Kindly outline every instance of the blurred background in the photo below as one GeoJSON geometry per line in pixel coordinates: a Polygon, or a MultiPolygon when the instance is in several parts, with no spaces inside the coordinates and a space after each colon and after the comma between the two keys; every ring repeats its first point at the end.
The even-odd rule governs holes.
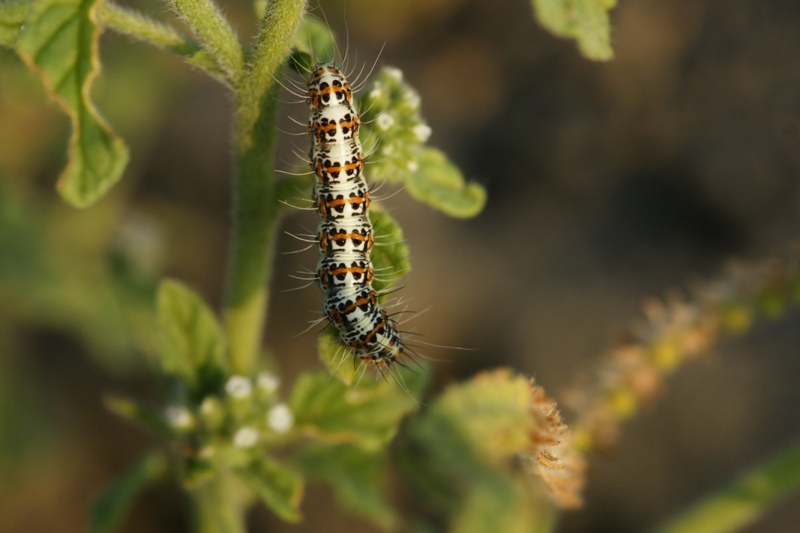
{"type": "MultiPolygon", "coordinates": [[[[426,315],[408,325],[432,343],[471,348],[470,352],[431,348],[425,352],[435,358],[433,392],[484,369],[507,365],[533,376],[556,400],[579,376],[590,376],[615,333],[641,319],[641,301],[715,278],[733,258],[747,262],[782,252],[800,235],[800,4],[788,0],[622,1],[612,13],[615,60],[601,65],[583,59],[572,42],[556,39],[536,25],[528,2],[459,0],[352,0],[325,2],[312,12],[328,21],[357,63],[398,66],[422,96],[423,112],[434,132],[430,143],[444,150],[469,178],[485,185],[490,195],[485,213],[469,221],[451,220],[398,193],[383,203],[404,227],[414,270],[402,281],[404,298],[426,315]]],[[[108,393],[136,396],[158,405],[164,397],[148,366],[156,345],[150,314],[153,285],[164,274],[183,280],[217,306],[221,303],[229,228],[231,103],[225,89],[169,55],[107,31],[101,44],[104,72],[93,91],[100,109],[131,146],[131,163],[121,184],[96,206],[82,212],[66,207],[52,188],[63,163],[69,123],[11,51],[0,49],[0,515],[5,532],[82,531],[91,499],[156,441],[105,411],[101,399],[108,393]]],[[[626,425],[616,453],[593,461],[584,510],[565,514],[560,532],[627,532],[649,528],[800,437],[800,310],[794,309],[777,322],[760,322],[744,336],[720,343],[714,357],[680,368],[658,401],[626,425]]],[[[315,264],[315,252],[279,256],[265,344],[281,365],[286,393],[298,372],[319,368],[314,332],[299,335],[320,313],[320,295],[315,288],[283,293],[299,283],[290,276],[315,264]]],[[[259,507],[251,515],[252,531],[375,531],[371,526],[336,509],[324,487],[308,488],[304,523],[290,528],[259,507]]],[[[180,489],[164,483],[140,497],[122,531],[179,532],[191,529],[180,489]]],[[[786,502],[748,532],[791,532],[800,520],[797,498],[786,502]]],[[[224,10],[245,38],[256,31],[250,2],[224,1],[224,10]]],[[[308,139],[286,136],[278,158],[280,169],[293,168],[308,139]]],[[[315,227],[314,214],[297,210],[284,220],[284,230],[296,233],[315,227]]],[[[300,131],[287,117],[305,121],[305,105],[286,104],[284,130],[300,131]]],[[[151,0],[129,3],[154,16],[168,18],[162,3],[151,0]]],[[[294,251],[303,245],[284,235],[279,251],[294,251]]]]}

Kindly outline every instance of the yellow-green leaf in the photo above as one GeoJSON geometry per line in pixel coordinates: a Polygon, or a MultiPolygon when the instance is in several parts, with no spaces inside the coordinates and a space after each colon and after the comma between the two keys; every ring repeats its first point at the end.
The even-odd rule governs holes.
{"type": "Polygon", "coordinates": [[[482,531],[500,531],[512,533],[551,531],[546,527],[550,520],[549,505],[519,476],[516,464],[517,454],[528,448],[531,430],[536,426],[530,406],[531,394],[528,380],[503,369],[481,374],[467,383],[451,386],[424,414],[409,421],[393,449],[401,471],[415,491],[448,527],[443,529],[457,533],[476,533],[482,531]]]}
{"type": "Polygon", "coordinates": [[[616,5],[616,0],[532,0],[533,8],[540,23],[547,29],[558,36],[575,39],[581,51],[585,57],[595,60],[608,60],[613,58],[614,54],[610,41],[611,30],[608,11],[616,5]]]}
{"type": "Polygon", "coordinates": [[[531,495],[524,485],[507,477],[486,477],[474,484],[460,503],[451,521],[450,533],[481,533],[489,531],[508,533],[549,533],[554,531],[553,511],[546,500],[539,498],[537,494],[531,495]]]}
{"type": "Polygon", "coordinates": [[[91,85],[99,71],[98,44],[100,29],[94,16],[100,0],[36,0],[30,7],[26,21],[17,39],[16,48],[20,56],[41,78],[46,88],[70,117],[72,127],[67,165],[58,182],[59,191],[67,201],[78,207],[88,206],[104,194],[120,177],[127,163],[128,151],[121,139],[107,125],[90,100],[91,85]]]}
{"type": "Polygon", "coordinates": [[[448,418],[459,427],[461,432],[483,456],[492,461],[502,461],[526,448],[529,443],[530,433],[536,426],[530,409],[531,389],[529,381],[506,370],[498,370],[480,374],[467,383],[451,387],[438,399],[431,409],[431,414],[448,418]]]}
{"type": "Polygon", "coordinates": [[[455,218],[470,218],[480,213],[486,203],[486,191],[482,186],[476,183],[466,183],[463,176],[457,167],[448,161],[447,157],[439,150],[431,148],[422,148],[419,157],[419,169],[409,174],[405,181],[409,193],[415,198],[455,218]]]}
{"type": "Polygon", "coordinates": [[[351,443],[365,450],[375,450],[381,447],[395,434],[401,418],[419,406],[411,394],[418,394],[424,383],[424,376],[420,373],[414,374],[397,367],[393,371],[401,374],[406,391],[389,377],[386,381],[369,376],[364,377],[356,387],[349,388],[338,380],[334,380],[326,373],[306,374],[297,380],[290,399],[290,408],[295,417],[295,425],[309,434],[330,443],[351,443]]]}

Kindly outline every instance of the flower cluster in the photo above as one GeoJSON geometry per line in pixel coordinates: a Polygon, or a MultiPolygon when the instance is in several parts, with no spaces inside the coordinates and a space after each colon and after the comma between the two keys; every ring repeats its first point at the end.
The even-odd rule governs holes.
{"type": "Polygon", "coordinates": [[[399,69],[388,67],[382,70],[368,89],[360,93],[356,98],[362,121],[361,141],[367,152],[370,165],[368,175],[371,180],[400,181],[406,173],[418,171],[419,166],[419,148],[427,142],[431,134],[431,128],[425,123],[420,114],[421,103],[419,95],[411,86],[404,82],[402,73],[399,69]]]}
{"type": "Polygon", "coordinates": [[[164,418],[173,433],[179,438],[180,448],[186,456],[187,480],[194,481],[215,462],[220,459],[230,465],[245,464],[263,449],[260,445],[281,443],[294,424],[294,417],[286,404],[279,401],[278,396],[279,378],[270,372],[262,372],[253,379],[239,375],[233,375],[226,381],[223,393],[205,396],[195,408],[184,405],[169,406],[164,413],[164,418]]]}

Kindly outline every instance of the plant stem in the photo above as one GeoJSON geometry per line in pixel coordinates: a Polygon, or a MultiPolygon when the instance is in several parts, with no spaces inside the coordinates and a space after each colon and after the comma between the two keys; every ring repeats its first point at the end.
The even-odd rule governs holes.
{"type": "Polygon", "coordinates": [[[230,360],[233,371],[247,376],[253,372],[261,341],[261,332],[266,316],[267,291],[275,245],[274,241],[279,209],[274,185],[273,156],[276,137],[275,120],[281,70],[289,54],[297,27],[305,11],[305,0],[273,0],[268,4],[248,70],[242,79],[237,92],[234,139],[236,152],[232,247],[227,282],[226,311],[225,324],[229,345],[230,360]]]}
{"type": "Polygon", "coordinates": [[[193,491],[195,519],[196,520],[195,529],[196,533],[245,533],[244,514],[234,498],[236,491],[229,490],[227,474],[221,471],[215,477],[193,491]]]}
{"type": "Polygon", "coordinates": [[[755,521],[768,511],[770,507],[793,491],[800,489],[800,442],[769,461],[748,472],[718,493],[698,503],[660,528],[654,533],[726,533],[736,531],[755,521]]]}

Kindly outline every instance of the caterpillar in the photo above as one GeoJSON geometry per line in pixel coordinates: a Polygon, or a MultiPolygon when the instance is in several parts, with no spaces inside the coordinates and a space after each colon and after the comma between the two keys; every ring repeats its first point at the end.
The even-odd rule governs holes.
{"type": "Polygon", "coordinates": [[[364,175],[364,158],[359,138],[360,117],[353,105],[353,90],[340,69],[329,63],[319,63],[313,67],[307,83],[307,101],[310,113],[308,132],[311,138],[310,164],[316,178],[312,196],[313,205],[320,217],[315,240],[318,245],[320,254],[315,277],[324,295],[323,309],[328,321],[337,328],[342,343],[351,349],[359,359],[382,367],[397,363],[405,348],[395,322],[379,302],[377,291],[372,288],[374,272],[370,257],[374,241],[373,228],[369,218],[370,194],[364,175]]]}

